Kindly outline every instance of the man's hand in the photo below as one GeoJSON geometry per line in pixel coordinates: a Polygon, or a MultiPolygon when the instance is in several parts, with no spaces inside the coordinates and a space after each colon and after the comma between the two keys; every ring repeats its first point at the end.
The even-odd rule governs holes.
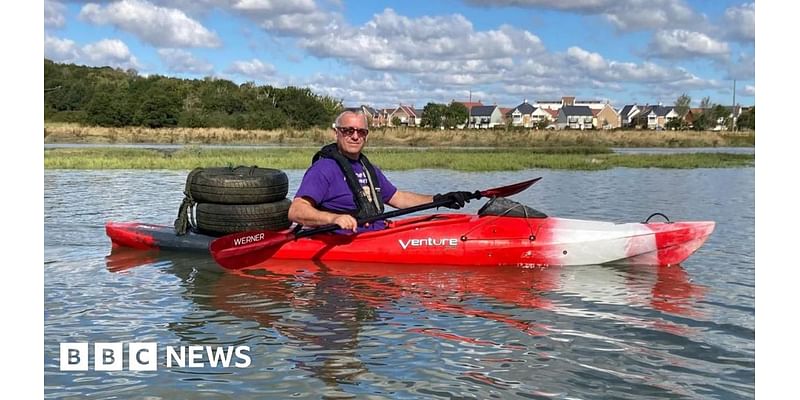
{"type": "Polygon", "coordinates": [[[450,204],[446,204],[443,206],[453,209],[459,209],[465,206],[465,204],[471,200],[473,193],[465,191],[455,191],[442,194],[437,194],[433,196],[433,200],[436,201],[444,199],[450,200],[450,204]]]}
{"type": "Polygon", "coordinates": [[[358,227],[356,219],[350,215],[344,214],[340,214],[333,219],[332,223],[338,225],[341,229],[351,230],[355,233],[358,227]]]}

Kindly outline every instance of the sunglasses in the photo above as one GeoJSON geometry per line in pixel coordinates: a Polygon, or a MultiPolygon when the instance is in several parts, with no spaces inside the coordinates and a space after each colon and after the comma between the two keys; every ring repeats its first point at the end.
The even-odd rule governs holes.
{"type": "Polygon", "coordinates": [[[336,128],[338,132],[346,136],[351,136],[354,134],[352,133],[357,133],[359,137],[363,138],[367,136],[369,134],[369,130],[368,129],[349,127],[339,127],[337,128],[336,128]]]}

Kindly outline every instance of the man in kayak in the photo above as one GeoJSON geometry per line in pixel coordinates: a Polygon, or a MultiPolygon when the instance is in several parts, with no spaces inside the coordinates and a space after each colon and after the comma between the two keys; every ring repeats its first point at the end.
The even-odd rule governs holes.
{"type": "Polygon", "coordinates": [[[367,121],[363,114],[346,111],[338,116],[333,126],[333,132],[337,142],[325,146],[313,157],[312,164],[306,172],[288,212],[288,217],[292,221],[305,226],[317,226],[333,224],[352,232],[381,229],[385,227],[384,221],[376,221],[369,226],[358,228],[357,220],[384,213],[384,203],[398,209],[411,207],[445,198],[452,200],[448,207],[454,209],[462,208],[469,199],[470,192],[456,191],[434,196],[399,190],[388,180],[377,166],[372,165],[362,151],[366,143],[369,132],[367,121]]]}

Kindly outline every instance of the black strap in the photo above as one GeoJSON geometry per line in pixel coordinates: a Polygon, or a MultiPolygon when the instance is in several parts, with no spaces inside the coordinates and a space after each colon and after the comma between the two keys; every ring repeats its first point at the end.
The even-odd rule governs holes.
{"type": "Polygon", "coordinates": [[[200,172],[203,171],[203,168],[196,168],[190,172],[187,177],[184,192],[185,196],[179,208],[177,217],[174,222],[175,233],[180,236],[186,234],[190,226],[189,215],[190,210],[196,203],[191,194],[191,186],[194,181],[195,176],[200,172]]]}
{"type": "Polygon", "coordinates": [[[338,210],[339,213],[344,212],[352,215],[358,219],[366,218],[383,213],[384,206],[380,192],[379,182],[374,167],[365,155],[360,154],[359,160],[368,176],[368,180],[371,184],[370,189],[373,201],[370,201],[369,196],[365,193],[356,176],[349,159],[340,153],[336,142],[323,147],[316,153],[312,159],[312,164],[322,158],[326,158],[333,159],[337,164],[344,174],[346,183],[352,193],[357,210],[348,211],[346,210],[338,210]]]}

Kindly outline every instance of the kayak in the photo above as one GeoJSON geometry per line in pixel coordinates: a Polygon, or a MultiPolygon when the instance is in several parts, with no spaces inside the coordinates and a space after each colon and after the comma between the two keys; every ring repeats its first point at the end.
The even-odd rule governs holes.
{"type": "MultiPolygon", "coordinates": [[[[681,263],[702,246],[714,230],[715,222],[709,221],[619,223],[550,217],[543,214],[519,216],[440,213],[388,221],[386,229],[350,235],[327,233],[304,237],[275,246],[265,247],[253,256],[259,259],[341,261],[357,262],[470,266],[524,266],[620,264],[651,265],[672,265],[681,263]]],[[[172,226],[148,224],[137,222],[106,222],[106,232],[114,246],[142,249],[182,250],[208,252],[210,244],[216,237],[193,232],[177,236],[172,226]]]]}

